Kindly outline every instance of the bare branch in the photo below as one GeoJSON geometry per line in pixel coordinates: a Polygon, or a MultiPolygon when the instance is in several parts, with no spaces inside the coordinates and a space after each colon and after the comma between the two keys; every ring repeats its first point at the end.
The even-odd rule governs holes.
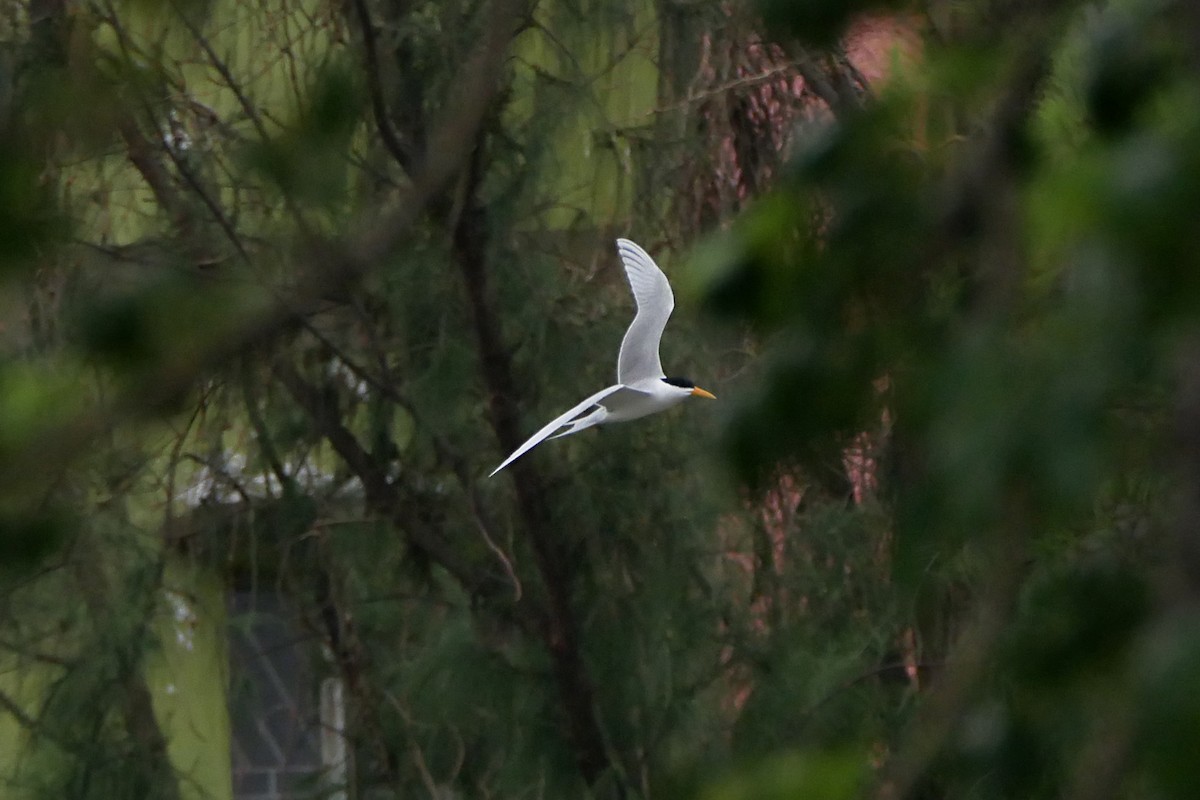
{"type": "Polygon", "coordinates": [[[375,27],[365,0],[354,0],[354,5],[362,31],[364,50],[365,69],[368,89],[378,132],[385,147],[400,167],[407,173],[411,174],[414,168],[415,156],[411,149],[402,142],[392,123],[383,93],[377,49],[375,27]]]}

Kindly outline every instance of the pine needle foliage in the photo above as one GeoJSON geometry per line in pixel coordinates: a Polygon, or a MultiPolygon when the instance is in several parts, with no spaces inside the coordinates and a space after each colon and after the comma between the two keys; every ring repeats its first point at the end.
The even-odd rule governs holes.
{"type": "Polygon", "coordinates": [[[314,675],[344,687],[352,796],[541,798],[1188,797],[1195,787],[1198,414],[1194,210],[1200,185],[1194,11],[1185,3],[699,3],[599,0],[65,2],[31,0],[0,13],[0,738],[0,795],[18,797],[232,797],[229,720],[225,592],[283,596],[314,675]],[[659,260],[678,291],[663,360],[722,400],[542,445],[495,478],[483,476],[543,421],[612,381],[616,349],[634,309],[611,240],[635,238],[659,260]]]}

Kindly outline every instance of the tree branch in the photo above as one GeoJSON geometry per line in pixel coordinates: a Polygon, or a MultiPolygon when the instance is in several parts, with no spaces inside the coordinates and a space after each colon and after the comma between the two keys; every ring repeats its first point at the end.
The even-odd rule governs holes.
{"type": "Polygon", "coordinates": [[[0,709],[6,712],[10,715],[24,728],[29,731],[36,731],[38,727],[37,721],[31,717],[21,708],[19,704],[6,693],[0,691],[0,709]]]}
{"type": "Polygon", "coordinates": [[[491,7],[482,40],[458,73],[446,112],[434,129],[432,152],[389,213],[363,215],[354,231],[339,241],[327,241],[310,246],[289,298],[263,298],[259,306],[230,311],[202,344],[190,339],[169,351],[135,383],[129,383],[113,394],[109,402],[88,407],[57,420],[39,436],[30,437],[9,452],[0,470],[0,479],[22,487],[47,474],[53,474],[86,452],[88,443],[123,419],[156,413],[188,390],[204,373],[223,368],[248,346],[261,344],[295,327],[297,315],[332,293],[343,292],[385,260],[386,254],[412,234],[413,227],[467,159],[484,114],[496,95],[507,47],[528,4],[528,0],[495,0],[491,7]]]}
{"type": "MultiPolygon", "coordinates": [[[[558,532],[551,528],[540,484],[528,462],[518,462],[512,472],[521,516],[546,593],[546,605],[542,636],[550,655],[560,703],[580,773],[588,784],[593,784],[612,767],[595,711],[593,686],[581,653],[579,625],[571,603],[573,572],[569,558],[562,551],[558,532]]],[[[453,233],[453,253],[461,271],[468,297],[484,381],[487,388],[489,417],[503,450],[513,450],[520,444],[515,403],[517,396],[510,357],[503,347],[498,325],[487,297],[487,228],[484,208],[478,198],[479,179],[478,149],[467,174],[462,212],[458,216],[453,233]]]]}
{"type": "Polygon", "coordinates": [[[407,173],[412,174],[416,157],[411,148],[404,144],[393,126],[383,93],[374,24],[365,0],[354,0],[354,6],[362,32],[366,79],[377,129],[385,147],[399,166],[407,173]]]}
{"type": "Polygon", "coordinates": [[[366,506],[392,521],[405,535],[413,545],[426,553],[468,591],[478,596],[495,596],[499,588],[496,581],[459,555],[444,537],[418,522],[427,514],[409,514],[411,509],[399,502],[396,488],[388,481],[385,463],[365,450],[350,430],[343,425],[338,408],[316,387],[304,380],[290,363],[279,362],[274,368],[274,373],[300,407],[308,414],[315,427],[364,485],[366,506]]]}
{"type": "Polygon", "coordinates": [[[169,215],[174,226],[182,233],[185,240],[190,239],[194,231],[189,210],[176,189],[169,173],[156,156],[154,148],[138,127],[132,117],[123,115],[118,119],[117,128],[126,147],[127,157],[145,181],[158,203],[169,215]]]}

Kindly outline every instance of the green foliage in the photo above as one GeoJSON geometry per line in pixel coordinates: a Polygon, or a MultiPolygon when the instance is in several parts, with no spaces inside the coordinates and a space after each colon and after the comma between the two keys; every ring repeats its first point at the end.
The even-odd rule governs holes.
{"type": "Polygon", "coordinates": [[[1196,700],[1196,670],[1200,656],[1200,638],[1194,620],[1168,616],[1149,630],[1140,654],[1135,700],[1139,704],[1135,724],[1140,735],[1136,744],[1138,760],[1146,771],[1150,784],[1165,797],[1182,798],[1192,792],[1197,776],[1197,764],[1189,755],[1189,746],[1200,734],[1197,723],[1200,718],[1196,700]]]}
{"type": "Polygon", "coordinates": [[[9,503],[11,507],[0,512],[0,560],[6,572],[19,573],[33,568],[45,558],[59,549],[68,539],[76,521],[69,510],[52,501],[45,507],[31,508],[24,504],[9,503]]]}
{"type": "Polygon", "coordinates": [[[271,140],[257,141],[247,147],[245,158],[248,167],[269,180],[285,199],[337,209],[342,209],[348,187],[348,177],[345,160],[348,146],[362,120],[364,99],[359,76],[344,63],[332,61],[322,67],[305,93],[308,100],[301,118],[271,140]]]}
{"type": "MultiPolygon", "coordinates": [[[[702,255],[705,300],[713,312],[757,326],[773,337],[756,386],[743,399],[725,434],[725,453],[739,476],[756,481],[782,461],[798,461],[815,474],[861,430],[888,439],[881,486],[894,522],[893,573],[899,590],[937,610],[918,615],[919,648],[929,658],[947,658],[945,685],[972,689],[931,719],[916,719],[906,734],[882,733],[894,746],[900,796],[1083,796],[1101,769],[1111,769],[1110,796],[1139,797],[1143,779],[1169,796],[1181,796],[1193,773],[1169,745],[1196,739],[1163,681],[1151,701],[1144,642],[1149,635],[1185,663],[1188,633],[1165,631],[1161,553],[1171,537],[1165,509],[1174,489],[1161,479],[1163,458],[1191,461],[1194,444],[1172,439],[1168,396],[1189,380],[1190,340],[1200,319],[1188,217],[1200,190],[1194,64],[1181,56],[1183,7],[1175,4],[1120,3],[1098,10],[1062,5],[1043,16],[1015,14],[1006,24],[1036,26],[1042,34],[1035,55],[1016,43],[983,51],[991,70],[974,70],[959,48],[991,20],[981,7],[958,17],[957,35],[927,50],[917,76],[895,85],[864,112],[844,115],[798,149],[787,179],[702,255]],[[919,739],[947,724],[931,766],[906,773],[919,739]],[[945,115],[960,121],[952,138],[920,147],[914,133],[945,115]],[[1138,752],[1136,768],[1095,762],[1112,748],[1138,752]],[[1162,715],[1162,739],[1142,716],[1162,715]],[[1114,504],[1117,486],[1142,487],[1114,504]]],[[[793,30],[814,23],[798,8],[793,30]]]]}
{"type": "Polygon", "coordinates": [[[31,256],[41,247],[53,241],[62,234],[63,220],[46,185],[39,178],[36,162],[29,142],[21,141],[10,135],[8,142],[0,138],[0,278],[8,279],[13,269],[26,265],[31,256]]]}
{"type": "Polygon", "coordinates": [[[1136,121],[1137,115],[1163,86],[1171,81],[1171,50],[1175,47],[1168,32],[1154,23],[1155,7],[1151,2],[1106,9],[1088,32],[1082,91],[1089,118],[1099,133],[1106,135],[1128,134],[1136,121]]]}
{"type": "Polygon", "coordinates": [[[864,768],[857,754],[850,752],[810,753],[776,757],[754,770],[727,780],[701,796],[706,800],[784,800],[797,797],[848,798],[856,796],[864,778],[864,768]]]}
{"type": "MultiPolygon", "coordinates": [[[[161,6],[132,0],[88,9],[4,40],[24,66],[12,114],[1,114],[0,249],[6,319],[0,334],[0,690],[18,711],[0,743],[20,742],[20,764],[0,758],[8,786],[33,796],[164,797],[228,795],[226,716],[221,708],[220,585],[286,590],[324,654],[315,669],[344,680],[360,796],[619,797],[1096,797],[1186,797],[1195,785],[1197,637],[1190,495],[1200,468],[1193,377],[1200,291],[1191,239],[1200,195],[1200,95],[1184,3],[953,4],[931,11],[920,61],[834,114],[753,31],[748,6],[554,1],[523,17],[481,128],[436,138],[499,3],[208,3],[161,6]],[[501,448],[612,379],[614,355],[634,308],[610,241],[615,233],[644,241],[680,291],[663,358],[722,400],[546,444],[491,481],[501,448]],[[428,203],[407,193],[421,158],[471,134],[470,157],[428,203]],[[172,649],[168,596],[205,615],[194,659],[172,649]],[[729,222],[685,261],[685,244],[729,222]]],[[[859,14],[900,4],[762,2],[754,6],[779,38],[833,46],[859,14]]],[[[792,49],[815,78],[854,84],[838,53],[792,49]]]]}
{"type": "Polygon", "coordinates": [[[1014,678],[1032,690],[1054,693],[1094,681],[1126,667],[1131,641],[1150,615],[1151,607],[1145,576],[1128,567],[1074,566],[1069,574],[1042,576],[1032,583],[1012,628],[1007,658],[1014,663],[1014,678]]]}

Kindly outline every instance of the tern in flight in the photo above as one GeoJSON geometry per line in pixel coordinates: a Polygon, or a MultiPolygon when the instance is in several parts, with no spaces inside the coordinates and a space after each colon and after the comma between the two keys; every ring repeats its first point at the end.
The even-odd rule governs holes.
{"type": "Polygon", "coordinates": [[[596,425],[629,421],[665,410],[692,396],[715,399],[714,395],[685,378],[666,377],[660,362],[659,345],[663,331],[674,306],[674,297],[667,278],[653,260],[640,246],[626,239],[617,239],[617,245],[637,306],[636,315],[622,341],[618,358],[617,383],[594,394],[543,427],[503,461],[489,476],[494,475],[544,440],[574,434],[596,425]]]}

